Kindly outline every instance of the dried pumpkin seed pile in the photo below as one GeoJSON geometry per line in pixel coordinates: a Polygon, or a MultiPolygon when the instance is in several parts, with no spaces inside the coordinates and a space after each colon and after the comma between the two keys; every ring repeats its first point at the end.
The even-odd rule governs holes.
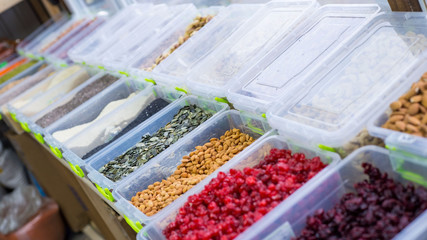
{"type": "Polygon", "coordinates": [[[160,128],[157,132],[151,135],[148,134],[143,136],[141,140],[133,147],[128,150],[123,154],[117,157],[112,161],[103,166],[99,171],[109,179],[115,182],[135,171],[137,168],[146,163],[151,159],[155,157],[181,138],[204,122],[212,116],[212,114],[195,105],[190,105],[182,108],[165,127],[160,128]]]}

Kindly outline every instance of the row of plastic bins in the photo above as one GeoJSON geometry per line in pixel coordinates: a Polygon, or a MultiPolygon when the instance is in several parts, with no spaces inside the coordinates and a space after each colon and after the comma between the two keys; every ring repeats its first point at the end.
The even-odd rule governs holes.
{"type": "MultiPolygon", "coordinates": [[[[269,152],[271,148],[289,149],[293,152],[303,152],[308,157],[320,156],[325,163],[330,163],[328,166],[254,224],[240,234],[236,239],[290,239],[301,234],[302,229],[306,226],[306,217],[314,215],[318,209],[329,210],[347,193],[354,192],[354,184],[366,180],[361,163],[369,163],[378,168],[383,173],[387,173],[395,182],[406,184],[411,183],[417,186],[417,184],[398,173],[393,169],[394,159],[386,149],[373,146],[367,146],[357,150],[342,161],[335,161],[338,159],[329,153],[295,145],[278,136],[271,136],[255,144],[212,174],[178,200],[174,201],[173,206],[168,207],[168,211],[164,211],[138,234],[138,239],[165,239],[163,232],[168,225],[175,220],[175,217],[191,195],[197,194],[221,172],[227,172],[231,169],[242,170],[247,167],[252,167],[258,164],[269,152]]],[[[423,239],[427,230],[424,224],[427,216],[427,211],[423,212],[399,233],[392,239],[423,239]]],[[[126,190],[118,189],[118,193],[127,194],[126,190]]]]}

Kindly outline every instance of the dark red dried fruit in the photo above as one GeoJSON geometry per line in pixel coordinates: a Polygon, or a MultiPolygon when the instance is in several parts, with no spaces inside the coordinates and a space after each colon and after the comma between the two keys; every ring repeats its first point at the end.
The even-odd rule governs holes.
{"type": "Polygon", "coordinates": [[[252,225],[295,191],[326,166],[318,157],[311,159],[306,159],[304,154],[298,153],[294,154],[289,150],[272,149],[265,159],[253,168],[246,168],[242,170],[231,169],[228,174],[221,172],[198,194],[191,196],[180,210],[174,221],[163,232],[168,239],[232,239],[252,225]],[[184,219],[191,219],[191,223],[183,227],[184,219]]]}
{"type": "Polygon", "coordinates": [[[369,179],[355,184],[356,193],[348,193],[343,196],[338,204],[328,211],[317,210],[313,216],[308,216],[306,220],[306,227],[301,232],[300,236],[293,240],[318,239],[391,239],[396,235],[427,208],[427,189],[420,187],[416,188],[411,184],[405,186],[390,179],[386,173],[382,174],[378,169],[367,163],[363,163],[364,172],[369,176],[369,179]]]}

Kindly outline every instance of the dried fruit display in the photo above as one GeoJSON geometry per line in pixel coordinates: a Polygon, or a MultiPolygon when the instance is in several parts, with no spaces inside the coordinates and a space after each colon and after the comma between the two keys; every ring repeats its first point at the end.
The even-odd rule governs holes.
{"type": "Polygon", "coordinates": [[[137,193],[131,200],[132,204],[148,216],[152,216],[164,208],[205,178],[240,152],[242,151],[255,140],[247,134],[241,132],[240,129],[231,129],[219,138],[213,138],[207,143],[202,146],[195,147],[196,150],[183,157],[182,162],[177,168],[173,175],[162,181],[149,185],[146,190],[137,193]]]}
{"type": "Polygon", "coordinates": [[[418,136],[423,137],[427,137],[427,73],[424,73],[418,82],[414,83],[409,90],[396,101],[390,104],[391,113],[389,119],[384,123],[382,127],[385,128],[418,136]]]}
{"type": "Polygon", "coordinates": [[[23,63],[15,67],[0,77],[0,83],[3,83],[14,77],[32,66],[38,62],[36,61],[29,61],[25,63],[23,63]]]}
{"type": "Polygon", "coordinates": [[[183,137],[211,117],[212,114],[195,105],[189,105],[180,109],[170,122],[153,134],[149,134],[142,136],[142,139],[134,146],[99,169],[99,172],[106,176],[110,180],[115,182],[130,174],[142,165],[146,163],[183,137]]]}
{"type": "Polygon", "coordinates": [[[412,184],[404,185],[393,180],[385,173],[382,174],[379,169],[368,163],[363,163],[364,173],[369,176],[369,180],[365,180],[354,185],[355,189],[355,193],[348,193],[343,196],[338,204],[331,209],[327,211],[320,209],[315,212],[313,216],[307,217],[306,226],[295,240],[322,239],[391,239],[427,208],[427,190],[422,187],[415,188],[412,184]]]}
{"type": "Polygon", "coordinates": [[[178,40],[169,50],[158,57],[157,58],[152,66],[148,68],[143,69],[147,71],[152,71],[159,63],[165,59],[184,43],[186,41],[192,36],[209,22],[213,17],[212,15],[209,15],[204,17],[200,16],[197,16],[190,25],[187,26],[186,30],[184,35],[179,37],[178,40]]]}
{"type": "Polygon", "coordinates": [[[179,211],[174,221],[167,226],[163,233],[169,240],[186,239],[232,239],[256,222],[298,189],[326,166],[317,156],[312,159],[306,159],[303,153],[293,153],[289,150],[272,149],[269,154],[257,165],[251,168],[245,168],[241,170],[232,169],[227,173],[220,172],[200,193],[189,197],[187,201],[179,211]]]}

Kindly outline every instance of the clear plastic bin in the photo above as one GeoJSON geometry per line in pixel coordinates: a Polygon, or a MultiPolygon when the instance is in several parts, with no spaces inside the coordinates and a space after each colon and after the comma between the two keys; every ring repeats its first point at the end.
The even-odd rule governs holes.
{"type": "MultiPolygon", "coordinates": [[[[212,138],[219,138],[227,131],[236,128],[256,139],[262,139],[264,135],[269,135],[270,127],[265,119],[242,114],[235,110],[230,111],[226,111],[217,116],[215,120],[210,125],[206,125],[195,132],[192,138],[185,141],[181,141],[176,146],[169,148],[162,158],[158,158],[148,166],[139,168],[132,177],[122,182],[112,194],[117,201],[115,205],[121,213],[131,220],[135,222],[139,221],[140,223],[147,224],[161,214],[169,211],[175,207],[174,203],[176,200],[153,216],[148,216],[135,207],[128,201],[140,191],[147,189],[147,187],[157,181],[160,181],[167,178],[173,174],[179,164],[181,164],[182,157],[195,150],[195,146],[201,146],[208,142],[212,138]]],[[[244,150],[250,149],[250,146],[255,145],[257,140],[244,150]]],[[[238,158],[243,152],[236,155],[233,159],[238,158]]],[[[179,198],[186,198],[187,192],[179,198]]],[[[197,185],[192,188],[196,189],[197,185]]]]}
{"type": "Polygon", "coordinates": [[[104,45],[109,43],[112,44],[112,40],[114,40],[124,34],[130,30],[129,28],[135,28],[141,21],[145,17],[146,17],[153,7],[152,4],[135,4],[124,9],[115,15],[109,20],[101,27],[95,32],[84,40],[80,42],[67,52],[69,56],[74,62],[83,63],[90,63],[89,59],[93,57],[98,56],[99,50],[103,48],[104,45]]]}
{"type": "Polygon", "coordinates": [[[370,22],[359,35],[351,40],[332,54],[325,61],[328,65],[317,70],[306,78],[310,80],[295,86],[300,91],[290,96],[285,96],[277,102],[268,110],[267,117],[273,128],[277,128],[281,134],[296,141],[301,141],[320,148],[338,150],[360,132],[366,125],[371,118],[375,114],[387,104],[396,98],[395,91],[405,85],[408,79],[414,79],[414,76],[419,77],[425,70],[425,55],[420,54],[427,46],[427,40],[424,36],[427,32],[427,24],[423,24],[425,15],[414,13],[390,13],[378,15],[370,22]]]}
{"type": "MultiPolygon", "coordinates": [[[[85,169],[89,172],[88,177],[90,180],[104,189],[105,188],[112,190],[116,188],[118,184],[129,178],[135,174],[135,172],[132,173],[118,181],[114,182],[107,178],[101,173],[97,171],[103,166],[132,147],[139,142],[143,135],[155,133],[160,128],[165,126],[181,108],[193,104],[206,110],[212,111],[215,114],[211,118],[170,146],[169,149],[183,141],[191,139],[198,130],[211,123],[216,121],[216,115],[228,109],[228,105],[225,104],[207,100],[196,96],[187,96],[171,104],[164,109],[155,118],[151,118],[143,123],[139,125],[130,132],[126,134],[110,145],[108,147],[88,161],[85,169]]],[[[167,153],[167,149],[143,165],[143,167],[147,167],[152,164],[153,160],[162,158],[167,153]]]]}
{"type": "Polygon", "coordinates": [[[84,103],[51,125],[44,129],[47,143],[52,146],[61,148],[63,144],[81,131],[83,131],[92,124],[91,122],[97,119],[97,121],[114,112],[114,110],[122,106],[128,100],[137,95],[138,92],[145,88],[145,85],[129,79],[124,78],[117,81],[97,95],[84,103]],[[55,138],[55,132],[70,129],[79,125],[79,131],[75,131],[64,140],[55,138]],[[103,116],[99,117],[104,108],[111,102],[120,101],[113,104],[115,105],[110,105],[110,109],[104,111],[103,116]]]}
{"type": "Polygon", "coordinates": [[[46,36],[34,47],[34,51],[31,53],[37,58],[43,57],[45,51],[49,50],[52,46],[57,44],[57,43],[62,41],[73,34],[75,32],[76,32],[90,20],[86,18],[81,18],[73,17],[69,21],[53,32],[46,36]]]}
{"type": "MultiPolygon", "coordinates": [[[[320,208],[327,210],[331,209],[340,199],[345,193],[354,191],[354,184],[369,178],[363,173],[363,169],[360,165],[364,162],[368,162],[379,168],[381,172],[387,172],[389,177],[398,182],[406,184],[410,182],[402,178],[402,176],[393,170],[391,161],[386,149],[373,146],[366,146],[354,152],[325,175],[319,176],[316,181],[312,181],[306,187],[278,206],[261,220],[243,233],[237,239],[289,239],[294,235],[298,236],[306,224],[306,217],[313,215],[316,210],[320,208]]],[[[421,234],[426,231],[425,221],[427,216],[426,211],[392,239],[402,239],[406,240],[417,239],[424,239],[421,234]]]]}
{"type": "MultiPolygon", "coordinates": [[[[247,167],[252,167],[262,161],[269,153],[272,148],[285,149],[290,149],[293,153],[297,152],[305,154],[307,158],[312,158],[318,155],[324,163],[328,163],[329,165],[290,196],[255,224],[246,230],[243,234],[254,229],[256,224],[264,221],[270,215],[276,213],[281,207],[289,205],[296,198],[307,193],[307,189],[320,180],[329,172],[333,171],[337,164],[340,158],[337,154],[318,150],[311,148],[292,144],[285,140],[279,136],[270,136],[257,143],[254,143],[236,157],[231,160],[196,186],[189,190],[185,195],[174,202],[174,206],[168,206],[167,213],[166,211],[162,212],[160,216],[142,230],[138,235],[140,239],[166,239],[162,231],[166,228],[168,224],[174,221],[175,217],[179,210],[185,203],[189,196],[200,193],[211,180],[217,176],[218,172],[227,172],[231,169],[237,169],[241,170],[247,167]],[[143,234],[147,234],[148,238],[143,236],[143,234]]],[[[238,236],[239,239],[246,239],[238,236]]]]}
{"type": "MultiPolygon", "coordinates": [[[[151,47],[141,48],[141,52],[135,54],[129,65],[129,72],[136,76],[144,77],[149,72],[144,69],[152,67],[152,66],[155,63],[157,58],[161,55],[168,52],[174,45],[178,43],[179,37],[184,36],[188,26],[194,21],[195,15],[181,15],[181,17],[174,19],[174,25],[170,28],[166,27],[165,30],[151,40],[146,45],[151,47]]],[[[199,12],[198,15],[205,16],[209,15],[214,16],[222,9],[217,7],[211,7],[213,8],[204,9],[199,12]]],[[[207,23],[202,29],[210,24],[207,23]]],[[[197,36],[198,31],[193,34],[197,36]]]]}
{"type": "MultiPolygon", "coordinates": [[[[30,127],[33,131],[37,132],[41,132],[43,128],[45,128],[49,126],[44,127],[37,124],[37,121],[58,107],[59,107],[66,104],[72,100],[76,95],[78,93],[83,89],[84,89],[89,85],[93,83],[99,79],[107,75],[106,73],[102,72],[98,73],[92,70],[93,71],[89,71],[89,76],[90,74],[91,78],[84,82],[64,96],[59,100],[52,104],[47,107],[30,118],[30,123],[31,121],[30,127]]],[[[93,96],[92,96],[93,97],[97,97],[95,96],[104,90],[104,89],[93,96]]],[[[50,125],[54,124],[54,122],[61,120],[59,119],[48,125],[50,125]]],[[[70,109],[70,113],[73,110],[75,109],[70,109]]],[[[104,88],[108,88],[108,86],[104,88]]],[[[86,100],[89,101],[90,99],[86,100]]],[[[119,78],[121,77],[116,77],[119,78]]]]}
{"type": "MultiPolygon", "coordinates": [[[[63,144],[64,154],[64,158],[73,164],[83,166],[91,159],[94,158],[110,145],[114,143],[117,140],[111,141],[111,140],[133,121],[150,103],[157,99],[162,99],[166,101],[170,104],[181,97],[182,97],[182,94],[174,90],[158,86],[154,87],[149,87],[142,91],[115,110],[99,120],[93,123],[82,131],[75,135],[63,144]],[[107,145],[87,159],[83,159],[83,156],[93,149],[105,143],[109,143],[107,145]],[[136,113],[133,115],[129,115],[129,113],[136,113]],[[93,141],[88,141],[91,137],[93,141]]],[[[163,109],[150,116],[144,121],[141,124],[162,114],[163,109]]],[[[131,129],[128,133],[133,131],[131,129]]]]}
{"type": "Polygon", "coordinates": [[[54,102],[90,77],[87,71],[76,65],[58,72],[49,77],[23,93],[9,103],[8,104],[9,112],[14,113],[19,121],[27,123],[28,122],[28,118],[32,116],[54,102]]]}
{"type": "Polygon", "coordinates": [[[370,4],[358,4],[352,5],[348,4],[346,5],[328,5],[318,8],[308,19],[303,22],[290,34],[286,38],[282,39],[274,49],[246,72],[242,76],[238,78],[229,91],[227,98],[236,108],[253,112],[265,113],[272,102],[284,95],[291,94],[299,90],[294,89],[295,85],[305,81],[308,74],[319,66],[325,65],[325,59],[332,51],[336,49],[351,36],[357,35],[358,30],[367,24],[380,9],[378,5],[370,4]]]}
{"type": "MultiPolygon", "coordinates": [[[[43,64],[47,64],[45,62],[41,61],[37,63],[26,69],[8,80],[0,85],[0,90],[2,89],[9,84],[17,80],[19,80],[25,77],[35,74],[43,64]]],[[[0,99],[1,99],[6,92],[2,93],[0,93],[0,99]]]]}
{"type": "Polygon", "coordinates": [[[101,65],[110,70],[127,71],[130,64],[134,61],[133,59],[137,56],[145,56],[144,54],[156,48],[161,43],[168,39],[173,34],[181,31],[183,25],[187,26],[198,13],[197,9],[191,4],[183,4],[185,5],[169,6],[167,11],[162,11],[162,15],[154,17],[150,22],[145,24],[143,31],[139,31],[129,37],[124,41],[119,42],[112,46],[110,51],[102,55],[101,65]]]}
{"type": "Polygon", "coordinates": [[[178,78],[183,77],[192,69],[192,67],[211,52],[226,39],[254,14],[263,5],[259,4],[233,4],[222,10],[205,26],[198,31],[195,35],[190,38],[185,42],[169,56],[160,63],[153,71],[153,78],[158,82],[165,82],[171,78],[176,78],[175,82],[179,81],[178,78]],[[167,76],[167,78],[162,77],[162,75],[167,76]]]}
{"type": "Polygon", "coordinates": [[[55,25],[59,26],[61,22],[65,23],[69,18],[66,14],[61,13],[54,16],[40,26],[34,31],[19,43],[16,48],[17,52],[21,55],[25,55],[25,53],[26,49],[30,49],[32,44],[33,46],[39,39],[40,41],[41,36],[45,36],[47,35],[49,31],[53,31],[55,29],[55,25]]]}
{"type": "Polygon", "coordinates": [[[69,40],[65,42],[60,42],[56,49],[48,52],[45,57],[47,60],[60,66],[67,66],[73,62],[69,59],[68,52],[72,47],[89,36],[97,29],[105,24],[106,20],[105,18],[97,18],[89,24],[84,26],[77,32],[72,36],[71,35],[69,40]]]}
{"type": "Polygon", "coordinates": [[[290,32],[296,25],[309,16],[308,14],[312,12],[317,4],[313,1],[273,1],[268,3],[258,11],[223,43],[216,48],[212,53],[197,64],[193,68],[186,77],[185,85],[192,93],[210,97],[225,97],[232,80],[239,72],[244,70],[246,66],[251,66],[251,63],[268,52],[276,43],[290,32]]]}
{"type": "Polygon", "coordinates": [[[42,81],[46,78],[48,77],[48,75],[55,71],[55,68],[51,66],[47,66],[47,67],[42,70],[41,70],[30,77],[23,82],[20,83],[0,96],[0,101],[1,111],[4,115],[7,111],[7,107],[4,106],[10,101],[12,102],[14,98],[15,98],[28,89],[42,81]]]}
{"type": "Polygon", "coordinates": [[[34,37],[32,33],[26,38],[18,45],[17,50],[21,55],[25,55],[31,58],[35,58],[36,57],[32,54],[35,52],[35,47],[40,44],[41,40],[42,41],[49,36],[49,35],[57,30],[67,23],[70,19],[68,15],[69,14],[64,14],[57,20],[50,20],[44,24],[42,26],[43,31],[40,33],[37,31],[34,32],[35,36],[34,37]]]}
{"type": "MultiPolygon", "coordinates": [[[[408,76],[404,83],[393,93],[394,99],[389,99],[389,101],[382,104],[382,108],[377,111],[377,115],[372,118],[368,125],[368,129],[370,134],[385,140],[388,148],[391,152],[392,156],[396,154],[401,158],[406,155],[411,155],[411,160],[414,164],[427,165],[427,138],[417,136],[381,127],[389,118],[391,111],[389,104],[396,100],[410,89],[412,84],[418,81],[421,75],[415,75],[408,76]]],[[[417,168],[410,167],[412,172],[418,174],[427,184],[427,172],[425,171],[421,174],[416,170],[417,168]]],[[[423,67],[421,70],[425,72],[427,69],[427,65],[423,63],[423,67]]],[[[405,166],[399,166],[404,170],[408,164],[406,160],[405,166]]]]}

